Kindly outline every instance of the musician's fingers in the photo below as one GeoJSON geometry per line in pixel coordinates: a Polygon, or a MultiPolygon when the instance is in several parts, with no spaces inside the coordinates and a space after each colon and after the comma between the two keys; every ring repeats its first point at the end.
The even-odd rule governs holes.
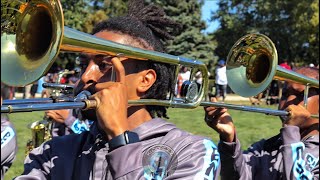
{"type": "Polygon", "coordinates": [[[209,110],[214,110],[221,109],[222,111],[222,109],[226,111],[227,109],[223,107],[215,107],[211,106],[207,106],[206,105],[205,110],[211,111],[209,110]]]}
{"type": "Polygon", "coordinates": [[[113,57],[111,61],[114,66],[116,72],[116,76],[117,80],[116,81],[124,84],[125,82],[125,69],[122,63],[121,64],[121,59],[119,57],[115,57],[114,59],[113,57]]]}
{"type": "Polygon", "coordinates": [[[51,111],[51,112],[46,113],[46,117],[47,116],[54,119],[56,118],[56,113],[55,113],[51,111]]]}
{"type": "Polygon", "coordinates": [[[205,111],[209,112],[210,111],[215,111],[224,112],[222,113],[227,112],[227,109],[225,108],[219,108],[208,106],[210,107],[205,107],[205,111]]]}
{"type": "Polygon", "coordinates": [[[218,109],[210,111],[208,111],[208,115],[213,116],[220,116],[226,112],[227,110],[223,108],[218,108],[218,109]]]}

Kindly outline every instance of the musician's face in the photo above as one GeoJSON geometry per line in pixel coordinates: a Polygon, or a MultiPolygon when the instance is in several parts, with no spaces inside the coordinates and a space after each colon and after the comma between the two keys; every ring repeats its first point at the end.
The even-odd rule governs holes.
{"type": "MultiPolygon", "coordinates": [[[[287,83],[287,88],[283,89],[283,94],[279,104],[279,109],[282,110],[286,109],[289,105],[304,105],[304,95],[305,85],[298,84],[294,83],[287,83]]],[[[318,89],[311,87],[313,88],[309,88],[308,98],[307,103],[307,110],[312,114],[319,114],[319,93],[318,89]]],[[[303,69],[299,69],[297,72],[302,74],[311,78],[316,78],[311,75],[303,74],[303,69]]],[[[284,120],[284,117],[280,119],[284,120]]]]}
{"type": "MultiPolygon", "coordinates": [[[[79,58],[80,64],[82,71],[80,76],[80,80],[77,86],[75,93],[77,94],[83,90],[87,90],[93,94],[95,93],[95,84],[100,83],[111,81],[115,81],[115,77],[116,73],[113,73],[113,67],[111,62],[112,58],[119,58],[115,56],[100,55],[90,54],[81,54],[79,58]]],[[[124,67],[126,72],[126,83],[129,88],[128,94],[129,98],[133,98],[136,94],[134,93],[135,83],[135,73],[133,73],[134,68],[137,62],[138,61],[124,58],[121,58],[124,67]],[[132,91],[129,90],[132,89],[132,91]]],[[[115,33],[107,31],[96,33],[95,36],[111,41],[123,44],[127,44],[127,40],[129,37],[125,35],[122,35],[115,33]]]]}
{"type": "MultiPolygon", "coordinates": [[[[111,56],[100,55],[90,54],[81,54],[79,58],[81,70],[80,79],[75,89],[75,96],[79,93],[84,90],[88,90],[92,94],[96,93],[95,84],[102,83],[111,81],[115,81],[115,78],[111,78],[116,74],[111,72],[113,67],[111,61],[112,58],[117,58],[119,57],[111,56]]],[[[130,99],[135,99],[136,97],[135,89],[136,85],[136,78],[134,73],[130,73],[135,65],[135,61],[129,60],[123,60],[122,63],[125,69],[126,73],[126,83],[127,87],[128,97],[130,99]]],[[[111,41],[123,44],[126,44],[128,36],[115,33],[111,32],[103,31],[95,34],[95,36],[111,41]]],[[[96,120],[95,114],[95,110],[89,110],[82,113],[85,119],[96,120]]]]}
{"type": "MultiPolygon", "coordinates": [[[[111,81],[115,81],[115,77],[116,73],[113,73],[113,67],[111,62],[112,58],[120,58],[125,70],[126,77],[125,78],[125,83],[127,87],[128,99],[132,100],[135,99],[139,99],[141,93],[138,89],[139,83],[141,80],[141,76],[142,72],[140,67],[143,66],[140,60],[129,59],[122,57],[111,56],[90,54],[83,54],[79,56],[80,65],[82,70],[79,81],[75,89],[75,95],[79,94],[82,90],[88,90],[92,94],[96,93],[95,87],[97,83],[102,83],[111,81]]],[[[107,31],[101,31],[94,35],[97,37],[118,43],[127,45],[131,42],[132,43],[131,37],[126,35],[116,33],[107,31]]],[[[93,111],[89,114],[94,114],[93,111]]],[[[92,118],[96,118],[94,117],[91,115],[92,118]]]]}

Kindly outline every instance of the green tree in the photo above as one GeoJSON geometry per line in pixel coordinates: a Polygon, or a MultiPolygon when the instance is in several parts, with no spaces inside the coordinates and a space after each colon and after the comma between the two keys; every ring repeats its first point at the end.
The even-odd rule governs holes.
{"type": "Polygon", "coordinates": [[[280,61],[286,58],[293,62],[314,63],[318,64],[319,52],[319,1],[317,0],[304,1],[298,0],[283,1],[271,0],[221,0],[218,2],[219,10],[213,13],[212,20],[219,20],[221,24],[221,28],[215,32],[211,34],[211,38],[217,40],[218,46],[215,52],[221,57],[226,57],[233,44],[242,36],[249,33],[261,33],[266,35],[275,43],[280,61]]]}
{"type": "Polygon", "coordinates": [[[87,16],[84,23],[83,31],[89,33],[91,32],[95,24],[96,24],[101,21],[105,20],[111,17],[114,17],[124,15],[127,11],[127,5],[126,5],[128,0],[119,0],[115,1],[109,0],[94,0],[96,1],[91,1],[91,9],[92,13],[87,16]]]}
{"type": "Polygon", "coordinates": [[[92,11],[90,7],[90,1],[84,0],[62,0],[60,1],[63,9],[64,16],[64,20],[65,26],[81,31],[82,31],[84,27],[84,23],[86,19],[91,12],[92,11]]]}
{"type": "MultiPolygon", "coordinates": [[[[87,33],[91,33],[94,26],[96,24],[111,17],[116,16],[123,15],[126,11],[126,4],[127,0],[116,0],[118,1],[107,0],[61,0],[64,16],[64,21],[65,25],[71,28],[87,33]]],[[[58,65],[64,67],[68,60],[74,63],[76,58],[77,54],[66,52],[62,52],[56,61],[58,65]]]]}
{"type": "Polygon", "coordinates": [[[203,4],[203,0],[199,1],[197,0],[189,0],[187,1],[183,0],[157,0],[153,2],[164,8],[166,15],[177,22],[181,23],[182,27],[182,33],[174,38],[174,40],[170,40],[166,42],[167,48],[167,52],[172,55],[188,57],[188,58],[200,60],[206,63],[210,60],[216,59],[213,52],[216,46],[215,42],[210,40],[206,35],[201,32],[206,28],[205,22],[201,18],[201,7],[203,4]]]}

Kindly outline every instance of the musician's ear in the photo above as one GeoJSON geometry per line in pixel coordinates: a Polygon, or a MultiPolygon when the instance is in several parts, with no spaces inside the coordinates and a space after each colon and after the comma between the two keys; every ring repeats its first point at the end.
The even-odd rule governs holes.
{"type": "Polygon", "coordinates": [[[147,69],[149,70],[144,70],[140,72],[139,73],[139,78],[138,76],[139,80],[137,89],[138,93],[138,94],[143,93],[145,93],[155,82],[157,77],[156,72],[152,69],[147,69]]]}

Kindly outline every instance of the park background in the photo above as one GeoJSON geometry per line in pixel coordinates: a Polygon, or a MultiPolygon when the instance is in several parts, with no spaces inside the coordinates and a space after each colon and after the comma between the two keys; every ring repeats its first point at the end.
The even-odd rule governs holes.
{"type": "MultiPolygon", "coordinates": [[[[293,66],[303,66],[312,63],[317,66],[319,62],[319,0],[292,0],[288,1],[282,0],[215,0],[211,1],[197,0],[145,0],[146,3],[154,3],[162,6],[169,17],[179,22],[183,25],[181,34],[176,36],[174,40],[170,40],[166,42],[168,54],[186,57],[202,61],[208,65],[208,69],[212,72],[218,59],[226,59],[228,53],[234,43],[242,36],[249,33],[261,33],[266,35],[274,42],[278,52],[279,63],[284,59],[288,59],[293,66]]],[[[93,25],[102,20],[125,14],[127,0],[61,0],[66,26],[88,33],[92,30],[93,25]]],[[[278,133],[281,126],[279,118],[261,114],[230,110],[231,114],[234,118],[238,136],[241,141],[244,150],[253,142],[263,138],[268,138],[278,133]]],[[[27,140],[31,138],[31,132],[27,125],[35,121],[43,119],[44,112],[33,112],[29,113],[22,113],[10,114],[10,118],[17,130],[19,150],[16,159],[4,178],[9,179],[22,173],[25,147],[27,140]]],[[[203,120],[204,113],[202,106],[195,109],[169,109],[169,121],[174,123],[179,127],[192,133],[211,137],[216,144],[218,143],[218,134],[206,126],[203,120]]],[[[70,61],[75,63],[76,54],[61,52],[55,63],[63,67],[70,61]]],[[[6,6],[15,8],[20,1],[1,1],[2,17],[6,16],[6,6]]],[[[249,101],[230,101],[227,96],[226,103],[250,105],[249,101]]],[[[276,105],[262,105],[262,107],[277,109],[276,105]]]]}

